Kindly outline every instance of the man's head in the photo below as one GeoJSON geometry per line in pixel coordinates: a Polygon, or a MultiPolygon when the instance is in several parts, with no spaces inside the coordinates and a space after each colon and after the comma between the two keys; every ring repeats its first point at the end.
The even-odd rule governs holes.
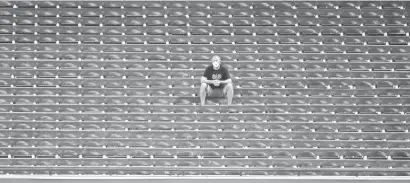
{"type": "Polygon", "coordinates": [[[219,56],[215,55],[216,56],[213,56],[211,60],[212,60],[212,62],[213,68],[217,70],[218,69],[219,69],[221,62],[221,58],[219,56]]]}

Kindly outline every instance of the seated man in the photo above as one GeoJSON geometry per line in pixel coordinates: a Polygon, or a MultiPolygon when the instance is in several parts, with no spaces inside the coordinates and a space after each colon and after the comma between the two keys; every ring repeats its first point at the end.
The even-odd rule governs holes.
{"type": "Polygon", "coordinates": [[[232,105],[233,92],[233,88],[232,81],[229,74],[228,69],[222,66],[221,65],[221,60],[219,56],[213,56],[212,59],[212,65],[210,65],[206,68],[202,78],[201,79],[200,95],[201,105],[204,105],[205,103],[206,96],[213,97],[223,97],[227,96],[228,102],[227,100],[228,105],[232,105]]]}

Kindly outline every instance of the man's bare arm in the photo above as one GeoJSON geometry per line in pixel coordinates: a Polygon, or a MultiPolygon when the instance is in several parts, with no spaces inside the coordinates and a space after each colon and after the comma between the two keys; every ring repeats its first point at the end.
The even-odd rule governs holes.
{"type": "Polygon", "coordinates": [[[232,84],[232,80],[230,79],[226,79],[228,80],[221,80],[220,83],[223,84],[232,84]]]}
{"type": "Polygon", "coordinates": [[[201,79],[201,83],[212,84],[214,83],[214,80],[209,80],[205,77],[202,77],[201,79]]]}

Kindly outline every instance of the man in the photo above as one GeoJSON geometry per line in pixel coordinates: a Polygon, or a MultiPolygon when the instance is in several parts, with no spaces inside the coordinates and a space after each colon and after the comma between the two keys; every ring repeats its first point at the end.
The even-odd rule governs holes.
{"type": "Polygon", "coordinates": [[[225,67],[221,66],[221,58],[218,56],[213,56],[212,59],[212,65],[210,65],[206,68],[204,73],[201,79],[200,96],[201,105],[205,105],[205,102],[206,96],[213,97],[223,97],[227,96],[228,102],[227,100],[228,105],[232,105],[233,92],[233,88],[232,81],[229,74],[228,69],[225,67]]]}

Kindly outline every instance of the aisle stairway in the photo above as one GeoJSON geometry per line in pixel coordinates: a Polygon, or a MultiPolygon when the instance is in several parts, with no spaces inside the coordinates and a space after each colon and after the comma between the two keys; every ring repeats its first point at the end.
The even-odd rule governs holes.
{"type": "Polygon", "coordinates": [[[195,175],[271,175],[394,176],[409,176],[410,154],[409,128],[410,112],[410,49],[409,45],[410,2],[382,1],[306,1],[231,1],[167,1],[163,2],[125,1],[0,1],[0,173],[18,175],[195,175]],[[201,76],[213,55],[219,55],[231,74],[235,88],[234,105],[226,106],[226,99],[210,99],[205,106],[200,106],[198,94],[201,76]]]}

